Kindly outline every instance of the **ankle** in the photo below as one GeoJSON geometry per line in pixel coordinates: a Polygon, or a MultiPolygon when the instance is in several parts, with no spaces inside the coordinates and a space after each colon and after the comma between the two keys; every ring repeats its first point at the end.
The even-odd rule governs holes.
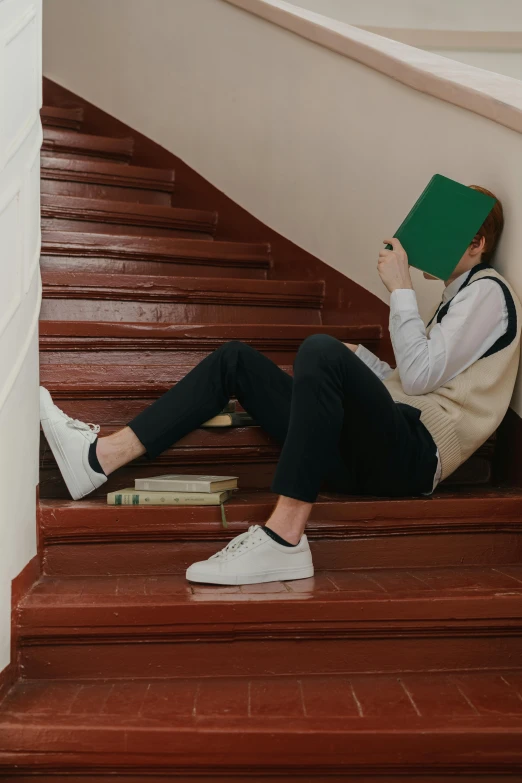
{"type": "Polygon", "coordinates": [[[125,428],[109,436],[98,438],[96,451],[98,459],[103,470],[108,475],[120,467],[145,454],[146,450],[135,434],[129,427],[125,428]]]}
{"type": "Polygon", "coordinates": [[[285,496],[280,496],[277,504],[271,516],[267,522],[266,526],[288,542],[294,545],[299,543],[304,532],[307,522],[314,504],[304,502],[296,499],[285,496]]]}

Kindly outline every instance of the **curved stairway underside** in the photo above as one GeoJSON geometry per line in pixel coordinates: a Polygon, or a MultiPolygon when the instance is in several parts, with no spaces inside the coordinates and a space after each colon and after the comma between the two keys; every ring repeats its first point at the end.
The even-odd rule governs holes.
{"type": "MultiPolygon", "coordinates": [[[[519,780],[522,767],[522,535],[520,492],[489,485],[493,443],[489,443],[431,498],[394,500],[321,495],[308,526],[317,571],[314,579],[243,587],[189,586],[183,575],[188,564],[211,554],[234,535],[267,518],[275,498],[266,492],[280,449],[258,426],[192,433],[153,461],[139,460],[118,472],[96,496],[72,503],[42,435],[39,527],[44,575],[18,605],[14,619],[21,679],[4,697],[0,713],[0,773],[5,779],[55,781],[60,775],[83,781],[202,780],[401,781],[406,779],[484,781],[519,780]],[[217,508],[118,508],[105,505],[104,494],[141,476],[170,471],[237,473],[241,490],[228,506],[229,530],[222,529],[217,508]]],[[[325,282],[306,273],[285,280],[269,242],[225,237],[219,233],[219,209],[185,205],[173,171],[133,162],[134,138],[92,134],[84,125],[82,107],[58,103],[43,108],[41,379],[71,416],[101,423],[103,432],[114,431],[178,380],[204,356],[228,339],[246,340],[289,371],[297,348],[307,335],[323,331],[383,352],[383,320],[331,317],[324,323],[325,282]]]]}

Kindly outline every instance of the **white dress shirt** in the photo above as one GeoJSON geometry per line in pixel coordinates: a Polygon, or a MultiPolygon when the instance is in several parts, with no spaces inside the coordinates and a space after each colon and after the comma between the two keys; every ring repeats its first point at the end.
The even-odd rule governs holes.
{"type": "MultiPolygon", "coordinates": [[[[507,331],[508,319],[506,303],[501,287],[494,280],[480,279],[457,292],[470,274],[467,270],[444,289],[442,296],[442,306],[452,299],[452,303],[440,323],[435,323],[427,337],[425,326],[419,314],[416,295],[413,289],[397,289],[392,292],[390,302],[390,334],[401,382],[405,393],[409,395],[422,395],[435,390],[449,381],[479,359],[507,331]]],[[[360,344],[355,353],[382,381],[394,371],[390,366],[360,344]]],[[[437,450],[438,464],[434,479],[433,490],[438,483],[441,475],[440,457],[437,450]]]]}

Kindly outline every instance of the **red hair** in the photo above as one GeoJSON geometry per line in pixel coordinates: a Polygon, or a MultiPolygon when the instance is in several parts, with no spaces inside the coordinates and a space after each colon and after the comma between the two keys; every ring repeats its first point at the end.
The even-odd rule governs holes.
{"type": "Polygon", "coordinates": [[[492,255],[498,242],[504,226],[504,217],[502,204],[493,193],[486,189],[476,185],[469,186],[469,187],[492,197],[496,199],[496,203],[474,238],[473,243],[478,243],[483,236],[485,240],[485,247],[482,256],[482,260],[487,263],[490,263],[492,255]]]}

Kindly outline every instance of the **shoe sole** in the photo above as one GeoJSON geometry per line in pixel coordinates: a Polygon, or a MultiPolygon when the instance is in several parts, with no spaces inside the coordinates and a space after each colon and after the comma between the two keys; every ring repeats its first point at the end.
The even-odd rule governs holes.
{"type": "Polygon", "coordinates": [[[72,469],[62,448],[59,440],[55,435],[53,426],[46,410],[47,400],[41,396],[40,399],[40,415],[42,428],[68,490],[73,500],[78,500],[93,491],[95,487],[87,493],[82,493],[78,486],[72,469]]]}
{"type": "Polygon", "coordinates": [[[234,575],[230,576],[222,575],[210,575],[202,573],[192,572],[190,576],[186,575],[187,580],[191,582],[221,585],[233,585],[265,583],[275,581],[291,581],[300,579],[311,578],[314,574],[314,565],[309,565],[294,569],[290,569],[246,575],[234,575]]]}

